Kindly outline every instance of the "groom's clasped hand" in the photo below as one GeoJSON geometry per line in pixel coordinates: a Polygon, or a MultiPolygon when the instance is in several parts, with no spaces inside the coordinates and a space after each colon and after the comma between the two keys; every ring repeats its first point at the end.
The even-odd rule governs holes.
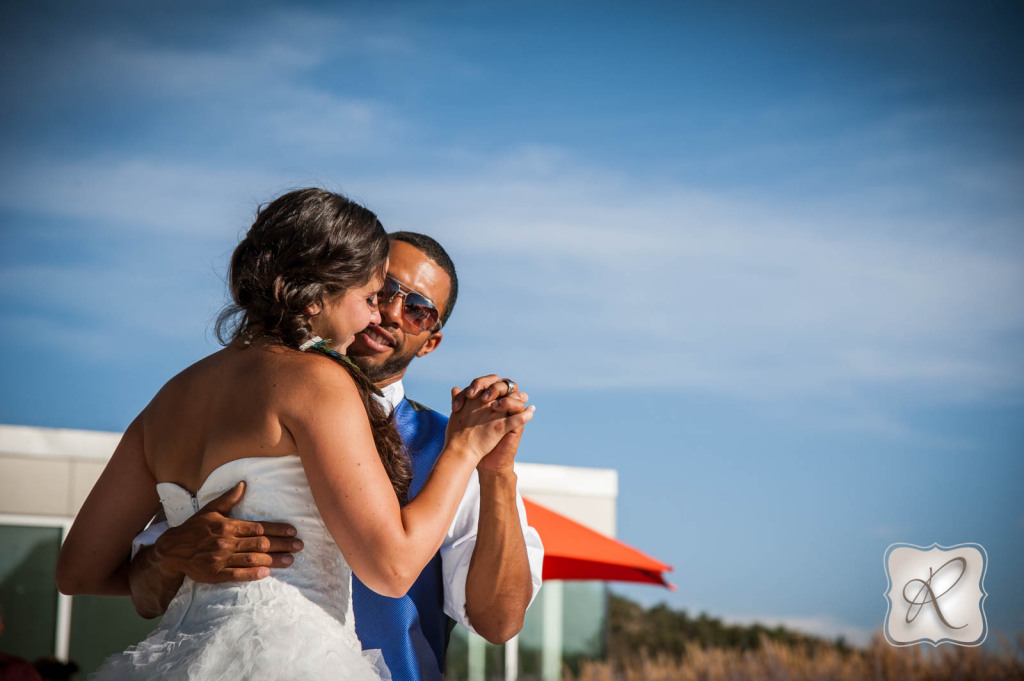
{"type": "Polygon", "coordinates": [[[492,468],[497,464],[511,467],[523,427],[534,415],[535,407],[527,406],[528,394],[519,390],[515,382],[510,379],[503,379],[494,374],[475,378],[465,389],[452,388],[452,410],[447,431],[447,439],[450,444],[456,444],[460,439],[469,447],[482,454],[478,466],[485,462],[492,468]]]}

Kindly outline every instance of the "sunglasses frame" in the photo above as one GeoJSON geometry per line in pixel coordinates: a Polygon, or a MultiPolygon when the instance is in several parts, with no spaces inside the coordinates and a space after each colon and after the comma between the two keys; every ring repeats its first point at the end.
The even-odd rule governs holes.
{"type": "Polygon", "coordinates": [[[429,297],[407,285],[388,273],[385,279],[394,283],[398,289],[391,297],[385,300],[382,289],[377,295],[379,308],[392,304],[395,297],[401,295],[403,299],[402,304],[402,319],[421,331],[435,332],[441,329],[440,310],[429,297]],[[409,298],[410,294],[418,295],[424,300],[437,316],[434,322],[429,326],[423,327],[408,315],[409,298]]]}

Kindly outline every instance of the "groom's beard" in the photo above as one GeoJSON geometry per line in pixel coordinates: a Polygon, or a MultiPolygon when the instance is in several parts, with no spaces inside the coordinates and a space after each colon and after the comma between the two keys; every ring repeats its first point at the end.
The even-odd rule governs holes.
{"type": "Polygon", "coordinates": [[[349,356],[354,364],[360,368],[373,383],[377,384],[398,375],[402,374],[414,358],[417,350],[407,355],[399,355],[395,354],[379,364],[369,362],[367,357],[359,356],[349,356]]]}

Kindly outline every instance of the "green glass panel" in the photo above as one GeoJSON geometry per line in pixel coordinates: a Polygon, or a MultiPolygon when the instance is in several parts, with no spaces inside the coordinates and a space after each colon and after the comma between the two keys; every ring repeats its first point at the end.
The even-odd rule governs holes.
{"type": "Polygon", "coordinates": [[[5,628],[0,641],[0,651],[30,660],[54,655],[56,630],[57,594],[55,583],[55,569],[60,546],[61,531],[59,527],[0,525],[0,602],[3,608],[5,628]]]}
{"type": "Polygon", "coordinates": [[[146,620],[137,615],[129,597],[89,596],[75,596],[73,600],[70,645],[70,656],[81,668],[81,678],[85,678],[96,669],[108,656],[120,652],[145,638],[155,627],[159,619],[146,620]]]}
{"type": "MultiPolygon", "coordinates": [[[[575,671],[581,659],[602,659],[606,650],[607,596],[607,583],[596,581],[562,581],[562,662],[575,671]]],[[[528,610],[518,640],[519,681],[538,681],[542,675],[544,631],[544,608],[545,590],[543,587],[528,610]]],[[[446,658],[446,681],[465,681],[468,677],[468,631],[459,625],[453,631],[446,658]]],[[[487,681],[504,678],[504,647],[487,644],[485,664],[487,681]]]]}
{"type": "Polygon", "coordinates": [[[485,642],[485,678],[489,681],[503,681],[505,670],[504,666],[505,658],[505,652],[504,645],[497,645],[485,642]]]}
{"type": "Polygon", "coordinates": [[[575,656],[598,658],[603,655],[606,614],[606,584],[602,582],[565,581],[564,585],[563,632],[563,649],[566,656],[575,656]]]}
{"type": "Polygon", "coordinates": [[[520,633],[518,642],[519,650],[519,673],[521,679],[539,679],[542,668],[542,650],[544,633],[543,629],[544,619],[543,615],[544,609],[545,590],[543,585],[526,613],[523,628],[520,633]]]}
{"type": "Polygon", "coordinates": [[[607,586],[605,582],[566,581],[564,585],[563,634],[563,663],[574,673],[578,673],[580,662],[585,659],[600,659],[604,658],[606,638],[607,586]]]}
{"type": "MultiPolygon", "coordinates": [[[[470,632],[464,627],[458,624],[452,632],[446,652],[446,664],[444,677],[446,681],[466,681],[471,679],[469,666],[470,647],[469,640],[470,632]]],[[[477,645],[484,645],[484,681],[502,681],[504,677],[504,666],[505,656],[504,645],[494,645],[478,639],[477,645]]]]}
{"type": "MultiPolygon", "coordinates": [[[[577,669],[580,659],[602,659],[605,653],[605,645],[607,610],[607,584],[599,581],[563,581],[562,586],[562,661],[572,669],[577,669]]],[[[526,613],[523,629],[519,636],[519,678],[523,681],[529,681],[541,678],[543,661],[542,655],[544,636],[544,607],[545,591],[543,587],[526,613]]]]}
{"type": "Polygon", "coordinates": [[[446,652],[445,661],[445,681],[466,681],[468,674],[468,630],[461,625],[457,625],[452,631],[446,652]]]}

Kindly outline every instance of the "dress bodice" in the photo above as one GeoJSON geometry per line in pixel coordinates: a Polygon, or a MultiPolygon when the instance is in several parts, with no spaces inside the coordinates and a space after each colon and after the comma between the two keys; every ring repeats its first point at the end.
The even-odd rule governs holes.
{"type": "Polygon", "coordinates": [[[211,585],[196,584],[187,579],[168,612],[179,609],[179,617],[196,617],[195,605],[225,604],[254,597],[266,599],[268,589],[289,591],[295,589],[340,622],[351,627],[351,572],[339,549],[324,524],[314,500],[300,458],[295,456],[241,458],[223,464],[210,474],[195,495],[175,483],[158,483],[157,490],[170,526],[179,526],[205,505],[241,481],[247,482],[242,500],[230,512],[231,517],[246,520],[285,522],[296,527],[297,537],[303,541],[303,549],[294,554],[294,563],[287,568],[273,569],[269,578],[255,582],[211,585]]]}
{"type": "Polygon", "coordinates": [[[179,526],[203,506],[242,480],[247,483],[245,494],[230,514],[239,519],[290,522],[305,545],[289,568],[272,569],[270,577],[250,582],[213,584],[199,584],[186,577],[160,623],[146,639],[109,659],[89,681],[291,681],[295,679],[329,679],[341,681],[389,681],[392,677],[379,649],[363,651],[355,631],[351,592],[351,571],[323,522],[311,494],[301,462],[297,456],[245,458],[231,461],[214,470],[195,495],[175,483],[158,483],[157,489],[170,526],[179,526]]]}

